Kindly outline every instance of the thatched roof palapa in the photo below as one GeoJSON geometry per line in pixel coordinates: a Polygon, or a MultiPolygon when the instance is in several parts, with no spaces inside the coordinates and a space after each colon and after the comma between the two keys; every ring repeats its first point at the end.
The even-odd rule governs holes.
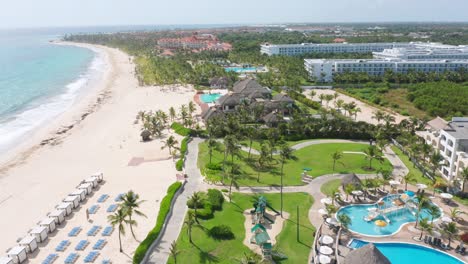
{"type": "Polygon", "coordinates": [[[370,243],[366,245],[347,254],[344,261],[344,264],[391,264],[387,257],[386,257],[376,248],[374,244],[370,243]]]}
{"type": "Polygon", "coordinates": [[[341,183],[343,187],[348,185],[351,184],[357,187],[360,187],[362,184],[361,180],[358,178],[356,174],[352,173],[353,174],[348,174],[343,177],[341,183]]]}

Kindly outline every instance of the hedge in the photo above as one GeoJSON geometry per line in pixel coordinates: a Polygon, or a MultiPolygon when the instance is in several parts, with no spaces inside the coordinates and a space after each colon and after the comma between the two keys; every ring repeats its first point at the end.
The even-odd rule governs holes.
{"type": "Polygon", "coordinates": [[[160,233],[171,207],[171,204],[176,192],[181,188],[182,184],[181,182],[175,182],[168,188],[166,196],[162,199],[155,227],[149,232],[147,236],[140,244],[135,251],[133,258],[133,264],[140,264],[151,245],[158,237],[160,233]]]}
{"type": "Polygon", "coordinates": [[[224,201],[224,197],[220,190],[214,189],[209,189],[207,193],[207,200],[210,204],[211,203],[213,211],[214,210],[222,210],[222,206],[224,201]]]}
{"type": "Polygon", "coordinates": [[[319,103],[308,98],[304,95],[295,91],[292,91],[292,90],[288,92],[288,94],[292,99],[296,100],[309,107],[313,109],[319,110],[321,107],[320,103],[319,103]]]}
{"type": "Polygon", "coordinates": [[[181,124],[177,122],[173,122],[171,125],[171,127],[175,132],[176,133],[180,135],[185,137],[194,134],[194,131],[191,129],[185,127],[181,124]]]}
{"type": "Polygon", "coordinates": [[[219,225],[211,228],[208,232],[209,236],[213,237],[215,239],[224,240],[228,240],[236,238],[230,227],[226,225],[219,225]]]}
{"type": "Polygon", "coordinates": [[[188,144],[189,136],[188,136],[184,138],[181,143],[180,152],[181,154],[179,159],[176,163],[176,169],[177,171],[181,171],[183,170],[185,155],[187,151],[188,147],[188,144]]]}

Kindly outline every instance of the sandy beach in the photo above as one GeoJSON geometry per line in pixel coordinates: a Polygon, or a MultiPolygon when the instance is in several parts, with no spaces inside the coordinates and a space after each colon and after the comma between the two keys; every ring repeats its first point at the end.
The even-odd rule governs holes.
{"type": "MultiPolygon", "coordinates": [[[[118,194],[132,189],[145,201],[140,208],[148,218],[136,217],[138,225],[135,229],[137,239],[142,240],[155,223],[160,201],[165,195],[167,187],[175,181],[176,169],[167,149],[161,150],[162,142],[168,133],[167,129],[163,138],[142,144],[140,137],[141,124],[135,124],[136,114],[142,110],[160,110],[167,111],[172,105],[177,109],[193,99],[194,93],[192,87],[174,87],[170,90],[159,87],[139,87],[134,74],[134,67],[129,56],[119,50],[98,46],[92,47],[105,55],[108,67],[97,85],[67,112],[36,133],[19,147],[0,165],[0,209],[2,213],[0,220],[0,230],[2,237],[0,244],[2,252],[15,245],[18,238],[25,236],[30,229],[67,196],[83,180],[93,173],[99,171],[103,172],[105,181],[55,232],[48,241],[39,245],[39,249],[29,258],[29,263],[40,263],[51,253],[56,253],[55,248],[63,239],[68,239],[73,243],[66,251],[58,254],[60,264],[72,252],[80,239],[88,239],[90,243],[86,251],[80,253],[80,264],[100,236],[87,237],[86,232],[94,225],[107,226],[107,208],[118,194]],[[105,203],[101,204],[97,214],[91,216],[92,223],[86,221],[85,209],[96,203],[101,194],[108,194],[109,198],[105,203]],[[83,230],[78,237],[70,238],[66,235],[74,226],[81,226],[83,230]],[[138,164],[128,164],[134,158],[144,158],[145,162],[138,164]]],[[[133,239],[127,227],[127,235],[123,238],[124,254],[119,254],[117,232],[106,238],[107,242],[97,261],[108,258],[115,263],[131,263],[131,258],[138,242],[133,239]]]]}

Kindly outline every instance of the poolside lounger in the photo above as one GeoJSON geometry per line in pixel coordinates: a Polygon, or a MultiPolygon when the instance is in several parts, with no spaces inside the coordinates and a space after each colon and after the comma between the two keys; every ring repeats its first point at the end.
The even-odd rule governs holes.
{"type": "Polygon", "coordinates": [[[111,264],[112,263],[110,259],[106,259],[101,262],[103,264],[111,264]]]}
{"type": "Polygon", "coordinates": [[[56,254],[49,254],[43,262],[42,260],[42,264],[50,264],[54,262],[58,257],[58,255],[56,254]]]}
{"type": "Polygon", "coordinates": [[[75,263],[79,256],[77,253],[70,253],[70,255],[68,255],[64,262],[66,264],[71,264],[75,263]]]}
{"type": "Polygon", "coordinates": [[[114,200],[115,202],[119,202],[122,201],[122,197],[126,194],[122,193],[120,194],[118,194],[116,198],[114,200]]]}
{"type": "Polygon", "coordinates": [[[70,243],[69,240],[64,240],[60,242],[55,249],[57,251],[63,252],[67,248],[70,243]]]}
{"type": "Polygon", "coordinates": [[[91,251],[84,259],[84,262],[87,263],[94,262],[97,257],[99,256],[99,252],[95,251],[91,251]]]}
{"type": "Polygon", "coordinates": [[[106,244],[106,240],[104,239],[99,239],[95,244],[93,247],[93,250],[101,250],[104,246],[106,244]]]}
{"type": "Polygon", "coordinates": [[[94,226],[87,232],[87,236],[95,236],[102,227],[100,226],[94,225],[96,226],[94,226]]]}
{"type": "Polygon", "coordinates": [[[118,207],[118,205],[116,204],[111,204],[107,209],[106,211],[109,213],[111,213],[115,211],[118,207]]]}
{"type": "Polygon", "coordinates": [[[102,203],[106,201],[108,199],[109,195],[105,194],[101,195],[98,199],[98,203],[102,203]]]}
{"type": "Polygon", "coordinates": [[[113,231],[113,227],[111,226],[107,226],[107,228],[106,226],[102,232],[102,236],[109,236],[111,235],[113,231]]]}
{"type": "Polygon", "coordinates": [[[455,250],[456,253],[459,253],[461,250],[462,249],[460,245],[458,245],[455,250]]]}
{"type": "Polygon", "coordinates": [[[88,210],[89,214],[94,214],[98,211],[99,207],[99,205],[95,205],[91,206],[88,210]]]}
{"type": "Polygon", "coordinates": [[[426,234],[423,241],[424,241],[424,243],[428,244],[428,237],[426,234]]]}
{"type": "Polygon", "coordinates": [[[82,241],[78,241],[80,242],[76,245],[75,250],[82,251],[86,248],[89,243],[87,240],[80,240],[82,241]]]}
{"type": "Polygon", "coordinates": [[[460,254],[464,256],[466,252],[466,248],[465,247],[461,248],[460,253],[460,254]]]}
{"type": "Polygon", "coordinates": [[[74,227],[68,234],[69,237],[74,237],[78,235],[81,231],[82,230],[81,227],[74,227]]]}

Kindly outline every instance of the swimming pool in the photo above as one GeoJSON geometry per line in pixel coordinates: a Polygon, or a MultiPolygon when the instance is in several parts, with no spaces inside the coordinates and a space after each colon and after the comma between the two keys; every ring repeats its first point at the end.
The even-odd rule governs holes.
{"type": "Polygon", "coordinates": [[[200,97],[201,101],[204,103],[213,103],[221,97],[221,94],[217,93],[213,93],[211,94],[202,94],[200,97]]]}
{"type": "MultiPolygon", "coordinates": [[[[393,203],[394,200],[400,197],[400,195],[396,195],[389,195],[383,198],[382,199],[383,204],[377,205],[379,204],[352,205],[346,206],[337,211],[337,215],[346,214],[351,218],[351,223],[348,227],[350,231],[367,236],[389,236],[398,232],[401,226],[407,223],[416,221],[415,210],[409,201],[409,206],[404,205],[397,208],[393,203]],[[380,210],[394,206],[396,210],[388,210],[384,215],[374,213],[380,210]],[[375,221],[382,220],[387,221],[387,225],[382,227],[376,225],[375,221]],[[371,218],[366,220],[365,218],[371,218]]],[[[423,209],[419,216],[420,219],[427,218],[431,221],[431,216],[427,209],[423,209]]],[[[407,202],[410,200],[414,200],[417,198],[409,198],[407,202]]]]}
{"type": "Polygon", "coordinates": [[[232,72],[233,71],[237,73],[255,72],[257,71],[257,67],[228,67],[224,69],[226,70],[224,71],[228,72],[232,72]]]}
{"type": "MultiPolygon", "coordinates": [[[[389,260],[393,264],[405,264],[428,263],[458,264],[462,264],[464,262],[456,258],[437,250],[432,249],[427,247],[414,244],[404,243],[373,243],[389,260]]],[[[369,243],[369,242],[353,239],[349,246],[353,248],[359,248],[369,243]]]]}

